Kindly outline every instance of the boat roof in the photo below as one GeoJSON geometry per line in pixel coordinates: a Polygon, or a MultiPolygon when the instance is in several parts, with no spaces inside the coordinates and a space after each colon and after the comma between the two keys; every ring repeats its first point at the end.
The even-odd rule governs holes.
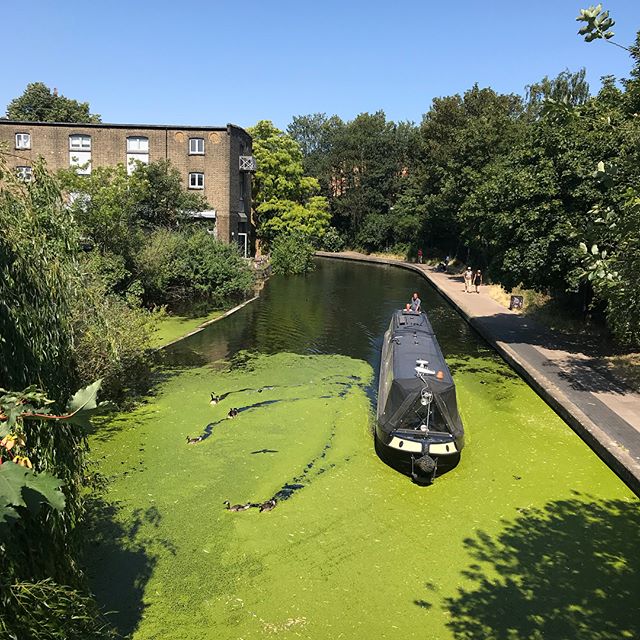
{"type": "Polygon", "coordinates": [[[435,372],[442,371],[443,375],[439,382],[453,384],[452,377],[429,321],[425,313],[410,313],[403,311],[399,311],[394,314],[392,322],[394,346],[393,371],[394,380],[416,380],[416,360],[427,361],[426,368],[435,372]]]}
{"type": "Polygon", "coordinates": [[[433,335],[434,332],[425,312],[418,313],[413,311],[397,310],[392,317],[392,327],[395,333],[407,331],[412,332],[419,332],[433,335]]]}

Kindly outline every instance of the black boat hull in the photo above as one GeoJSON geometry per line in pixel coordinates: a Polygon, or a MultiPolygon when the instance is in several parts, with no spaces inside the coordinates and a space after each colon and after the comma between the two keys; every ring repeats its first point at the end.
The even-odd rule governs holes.
{"type": "MultiPolygon", "coordinates": [[[[413,450],[403,447],[398,447],[398,438],[392,438],[387,434],[376,429],[375,438],[375,451],[384,463],[407,476],[418,475],[424,475],[416,465],[416,461],[426,455],[433,459],[436,464],[436,471],[433,477],[438,477],[455,468],[460,463],[463,442],[453,442],[449,445],[451,450],[445,454],[439,454],[428,450],[432,447],[423,446],[419,449],[413,450]]],[[[423,478],[424,481],[429,481],[433,478],[423,478]]]]}
{"type": "Polygon", "coordinates": [[[457,407],[455,384],[426,314],[399,311],[394,313],[388,330],[385,334],[381,359],[375,439],[377,452],[387,464],[409,475],[415,480],[427,483],[458,464],[464,443],[464,430],[457,407]]]}

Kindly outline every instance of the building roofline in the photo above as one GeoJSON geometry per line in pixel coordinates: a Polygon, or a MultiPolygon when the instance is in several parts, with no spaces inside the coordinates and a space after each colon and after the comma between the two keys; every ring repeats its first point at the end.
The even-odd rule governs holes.
{"type": "Polygon", "coordinates": [[[132,129],[169,130],[189,130],[212,131],[225,131],[230,132],[231,129],[236,129],[244,133],[249,136],[248,132],[241,127],[233,124],[228,124],[225,126],[204,126],[182,125],[139,124],[103,123],[77,123],[55,122],[42,122],[11,120],[4,118],[0,118],[0,124],[16,126],[47,126],[77,128],[99,128],[132,129]]]}

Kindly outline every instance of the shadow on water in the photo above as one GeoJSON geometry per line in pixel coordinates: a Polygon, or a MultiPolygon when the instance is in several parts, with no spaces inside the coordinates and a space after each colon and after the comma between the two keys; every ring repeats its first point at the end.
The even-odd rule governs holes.
{"type": "Polygon", "coordinates": [[[459,355],[454,358],[450,359],[448,363],[451,374],[462,373],[477,375],[480,379],[487,378],[493,381],[502,380],[519,380],[520,376],[504,363],[497,363],[497,366],[483,366],[479,365],[477,360],[468,356],[459,355]]]}
{"type": "Polygon", "coordinates": [[[89,501],[87,513],[88,538],[91,542],[85,553],[91,559],[88,577],[92,590],[108,618],[122,636],[127,637],[136,630],[144,614],[144,590],[158,559],[148,549],[159,546],[175,556],[176,550],[171,541],[147,537],[144,532],[150,528],[159,529],[162,517],[156,508],[138,509],[127,515],[126,522],[118,515],[120,510],[117,504],[107,503],[101,497],[89,501]],[[104,580],[105,575],[109,575],[109,581],[104,580]]]}
{"type": "MultiPolygon", "coordinates": [[[[575,498],[551,502],[540,509],[522,509],[519,517],[494,538],[482,532],[463,542],[474,562],[462,574],[466,583],[473,586],[458,590],[457,596],[445,598],[443,605],[450,615],[448,625],[457,640],[475,640],[479,638],[547,640],[615,640],[640,637],[640,618],[637,607],[630,606],[640,592],[640,511],[635,503],[618,500],[597,501],[591,497],[575,493],[575,498]]],[[[432,606],[427,597],[415,600],[416,606],[427,609],[432,606]]],[[[432,585],[425,585],[433,592],[432,585]]]]}

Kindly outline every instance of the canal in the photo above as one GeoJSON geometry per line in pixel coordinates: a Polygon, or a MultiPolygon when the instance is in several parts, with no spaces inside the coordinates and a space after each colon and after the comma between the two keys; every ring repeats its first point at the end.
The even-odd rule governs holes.
{"type": "Polygon", "coordinates": [[[257,301],[168,350],[157,391],[138,409],[107,418],[89,439],[97,471],[108,479],[103,498],[93,507],[88,572],[95,594],[123,635],[138,639],[252,639],[278,635],[314,639],[399,638],[406,639],[545,638],[607,639],[640,637],[637,597],[640,590],[638,499],[418,274],[393,267],[322,259],[307,277],[272,278],[257,301]],[[467,440],[460,464],[430,487],[419,487],[381,462],[373,451],[372,426],[381,341],[392,311],[407,302],[412,291],[419,291],[455,380],[467,440]],[[256,507],[234,514],[222,504],[260,503],[277,496],[277,508],[261,514],[256,507]],[[230,408],[239,409],[236,418],[226,418],[230,408]],[[211,406],[211,392],[224,399],[211,406]],[[187,437],[202,439],[187,445],[187,437]]]}

